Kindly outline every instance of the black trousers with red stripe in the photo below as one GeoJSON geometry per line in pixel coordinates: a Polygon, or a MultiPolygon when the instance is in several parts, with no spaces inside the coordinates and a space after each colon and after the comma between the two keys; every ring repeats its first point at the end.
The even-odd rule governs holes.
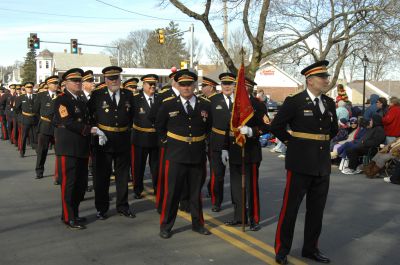
{"type": "Polygon", "coordinates": [[[131,173],[133,178],[134,194],[141,194],[144,189],[143,182],[144,174],[146,167],[147,158],[149,158],[149,163],[150,171],[152,178],[153,189],[155,190],[157,189],[157,185],[159,161],[159,147],[148,148],[150,147],[143,147],[136,145],[131,144],[131,149],[131,173]]]}
{"type": "Polygon", "coordinates": [[[67,222],[73,220],[79,215],[79,206],[81,202],[84,198],[85,192],[85,179],[87,178],[88,172],[87,166],[88,160],[87,158],[82,158],[67,156],[57,156],[58,168],[58,174],[61,180],[61,190],[62,212],[62,221],[67,222]]]}
{"type": "MultiPolygon", "coordinates": [[[[258,183],[259,173],[259,167],[260,163],[253,163],[249,164],[245,163],[245,179],[246,195],[245,197],[246,201],[244,204],[245,206],[247,201],[247,210],[245,216],[245,222],[246,224],[250,218],[250,222],[259,223],[260,218],[259,195],[259,187],[258,183]]],[[[230,173],[231,193],[232,201],[234,208],[234,220],[237,221],[242,222],[242,166],[238,164],[230,164],[230,173]]]]}
{"type": "Polygon", "coordinates": [[[6,115],[0,115],[1,129],[1,136],[2,134],[1,139],[4,140],[8,140],[7,121],[6,116],[6,115]]]}
{"type": "Polygon", "coordinates": [[[43,176],[44,171],[44,167],[46,160],[48,152],[50,142],[54,141],[54,137],[50,135],[47,135],[40,133],[38,135],[38,144],[36,150],[37,155],[36,166],[35,170],[37,176],[43,176]]]}
{"type": "Polygon", "coordinates": [[[185,180],[187,180],[190,197],[190,209],[192,221],[192,227],[197,228],[205,225],[204,224],[201,197],[201,189],[204,183],[204,164],[185,164],[167,160],[165,163],[165,178],[164,197],[160,219],[160,231],[171,231],[177,215],[178,207],[181,196],[184,186],[185,180]]]}
{"type": "Polygon", "coordinates": [[[99,148],[96,153],[96,167],[95,196],[95,206],[98,212],[106,213],[109,209],[109,193],[110,179],[112,171],[112,164],[115,163],[115,175],[116,191],[117,195],[116,204],[117,211],[124,211],[129,210],[128,197],[128,184],[129,180],[130,158],[130,152],[129,150],[122,152],[104,152],[99,148]]]}
{"type": "Polygon", "coordinates": [[[18,121],[17,117],[14,117],[13,120],[13,133],[14,145],[18,147],[19,149],[19,142],[20,130],[18,121]]]}
{"type": "Polygon", "coordinates": [[[29,141],[32,148],[35,149],[36,149],[36,136],[35,127],[34,125],[26,124],[22,124],[22,135],[20,136],[23,138],[19,141],[21,141],[20,152],[21,154],[25,154],[26,149],[27,139],[29,136],[29,141]]]}
{"type": "Polygon", "coordinates": [[[14,125],[12,117],[8,116],[7,117],[7,127],[9,139],[10,143],[13,144],[14,142],[14,136],[13,132],[14,133],[13,129],[14,125]]]}
{"type": "Polygon", "coordinates": [[[157,212],[161,214],[164,196],[165,178],[165,166],[166,158],[165,160],[166,149],[165,147],[161,147],[159,151],[159,161],[157,186],[156,195],[156,206],[157,212]]]}
{"type": "Polygon", "coordinates": [[[314,253],[318,248],[318,239],[321,234],[323,214],[328,193],[330,176],[313,176],[290,171],[287,171],[287,180],[284,194],[283,203],[281,210],[275,238],[275,250],[276,254],[287,255],[290,251],[293,239],[293,236],[298,210],[305,195],[306,195],[306,212],[304,234],[303,252],[310,253],[314,253]]]}
{"type": "Polygon", "coordinates": [[[225,172],[226,168],[222,162],[221,155],[221,151],[214,151],[211,155],[211,163],[210,182],[211,200],[213,205],[217,206],[221,206],[222,200],[223,202],[224,188],[224,182],[225,172]]]}

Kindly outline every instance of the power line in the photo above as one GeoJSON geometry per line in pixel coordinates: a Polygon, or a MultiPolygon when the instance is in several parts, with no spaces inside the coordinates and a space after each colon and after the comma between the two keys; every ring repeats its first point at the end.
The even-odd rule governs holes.
{"type": "Polygon", "coordinates": [[[188,22],[192,22],[194,21],[188,20],[179,19],[173,18],[164,18],[153,16],[143,14],[129,10],[116,6],[100,0],[94,0],[96,1],[103,4],[120,10],[130,13],[138,15],[155,19],[162,20],[175,21],[188,22]]]}

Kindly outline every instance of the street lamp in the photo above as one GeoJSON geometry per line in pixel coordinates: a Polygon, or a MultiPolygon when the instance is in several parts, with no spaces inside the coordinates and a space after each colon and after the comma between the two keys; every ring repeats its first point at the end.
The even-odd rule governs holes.
{"type": "Polygon", "coordinates": [[[364,116],[365,110],[365,96],[366,80],[366,69],[368,65],[369,61],[369,60],[365,54],[364,55],[363,59],[362,57],[362,62],[364,70],[364,74],[363,87],[363,98],[362,113],[364,116]]]}

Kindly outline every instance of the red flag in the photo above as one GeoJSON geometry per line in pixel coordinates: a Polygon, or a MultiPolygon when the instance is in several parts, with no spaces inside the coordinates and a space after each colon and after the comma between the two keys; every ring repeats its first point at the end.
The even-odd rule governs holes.
{"type": "Polygon", "coordinates": [[[245,79],[245,73],[244,64],[242,63],[238,73],[236,83],[236,87],[234,93],[234,101],[231,119],[231,129],[234,133],[236,143],[242,147],[245,145],[246,139],[244,135],[240,134],[239,127],[243,126],[253,117],[254,111],[246,88],[245,79]]]}

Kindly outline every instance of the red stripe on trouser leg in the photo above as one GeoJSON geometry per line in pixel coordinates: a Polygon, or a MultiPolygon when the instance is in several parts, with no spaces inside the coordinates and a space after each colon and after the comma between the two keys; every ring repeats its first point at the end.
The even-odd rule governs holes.
{"type": "Polygon", "coordinates": [[[65,156],[61,156],[61,162],[62,178],[62,182],[61,186],[62,192],[62,204],[64,216],[64,221],[66,222],[70,221],[69,220],[68,212],[65,200],[65,193],[67,177],[66,174],[66,160],[65,162],[66,157],[65,156]]]}
{"type": "Polygon", "coordinates": [[[252,174],[253,182],[253,217],[255,222],[258,223],[259,223],[259,201],[257,187],[257,164],[254,163],[253,166],[252,174]]]}
{"type": "Polygon", "coordinates": [[[160,218],[160,224],[162,224],[164,220],[165,216],[166,206],[168,194],[168,178],[169,164],[169,160],[166,160],[165,165],[164,185],[164,192],[163,201],[162,210],[160,218]]]}
{"type": "Polygon", "coordinates": [[[54,181],[58,180],[58,160],[56,155],[55,168],[54,181]]]}
{"type": "Polygon", "coordinates": [[[204,221],[203,212],[202,210],[203,206],[201,193],[200,191],[199,204],[199,217],[201,225],[204,225],[204,221]]]}
{"type": "Polygon", "coordinates": [[[156,203],[156,205],[157,209],[160,201],[161,193],[161,191],[162,183],[164,179],[163,175],[163,167],[164,151],[166,149],[162,147],[161,150],[160,154],[159,169],[158,179],[157,186],[156,203]]]}
{"type": "Polygon", "coordinates": [[[131,146],[131,172],[132,180],[132,184],[135,185],[135,180],[134,182],[135,176],[134,172],[135,166],[134,160],[135,158],[135,151],[133,143],[131,146]]]}
{"type": "Polygon", "coordinates": [[[215,190],[214,192],[215,186],[215,174],[214,170],[212,170],[211,179],[211,183],[210,187],[211,191],[211,196],[212,204],[215,205],[216,198],[215,195],[215,190]]]}
{"type": "Polygon", "coordinates": [[[279,251],[281,246],[281,238],[280,240],[281,234],[281,228],[286,212],[288,198],[289,196],[291,179],[292,175],[292,172],[288,170],[287,173],[287,178],[285,190],[283,203],[282,208],[280,214],[275,240],[275,252],[277,255],[279,251]]]}

